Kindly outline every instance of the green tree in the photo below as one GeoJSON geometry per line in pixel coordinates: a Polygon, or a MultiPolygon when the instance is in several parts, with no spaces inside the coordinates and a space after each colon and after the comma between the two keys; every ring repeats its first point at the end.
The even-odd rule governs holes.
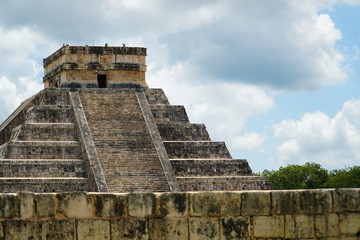
{"type": "Polygon", "coordinates": [[[336,188],[359,188],[360,186],[360,166],[352,166],[354,167],[349,167],[342,169],[338,170],[334,170],[329,173],[329,178],[326,184],[327,187],[336,188]]]}
{"type": "Polygon", "coordinates": [[[285,167],[281,167],[276,171],[272,171],[264,170],[262,175],[268,177],[273,189],[310,189],[321,188],[325,187],[329,177],[328,171],[326,169],[322,168],[320,164],[314,163],[307,163],[304,165],[289,165],[285,167]]]}

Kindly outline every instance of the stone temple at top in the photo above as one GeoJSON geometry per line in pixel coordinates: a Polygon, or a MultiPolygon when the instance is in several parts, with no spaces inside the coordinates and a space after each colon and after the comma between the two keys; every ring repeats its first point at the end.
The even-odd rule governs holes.
{"type": "Polygon", "coordinates": [[[123,47],[71,46],[65,45],[44,60],[44,89],[23,102],[0,126],[0,192],[17,192],[21,191],[46,192],[81,191],[104,192],[144,192],[193,191],[269,189],[270,185],[265,177],[254,176],[246,160],[232,158],[224,142],[212,141],[204,125],[190,122],[183,106],[171,105],[162,89],[153,89],[148,87],[145,80],[147,48],[131,47],[123,47]]]}

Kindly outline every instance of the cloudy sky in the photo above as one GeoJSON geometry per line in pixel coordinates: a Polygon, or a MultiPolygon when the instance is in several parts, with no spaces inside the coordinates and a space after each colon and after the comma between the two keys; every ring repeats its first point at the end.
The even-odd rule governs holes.
{"type": "Polygon", "coordinates": [[[254,172],[289,165],[315,161],[330,170],[360,164],[360,0],[138,0],[31,0],[3,0],[0,9],[0,118],[1,122],[25,99],[42,89],[42,60],[66,43],[72,45],[120,45],[148,47],[147,66],[147,81],[150,87],[163,88],[172,104],[184,105],[192,122],[205,123],[212,139],[225,141],[234,158],[247,158],[254,172]]]}

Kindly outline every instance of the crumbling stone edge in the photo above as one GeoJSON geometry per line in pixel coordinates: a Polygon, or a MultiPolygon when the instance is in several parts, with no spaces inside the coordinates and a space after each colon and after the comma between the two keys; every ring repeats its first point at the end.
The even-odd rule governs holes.
{"type": "Polygon", "coordinates": [[[79,192],[38,194],[30,193],[6,193],[0,194],[0,239],[25,239],[51,238],[56,239],[121,239],[125,238],[138,239],[287,239],[356,239],[360,233],[360,189],[326,189],[328,190],[258,191],[218,192],[198,192],[138,193],[89,193],[79,192]]]}

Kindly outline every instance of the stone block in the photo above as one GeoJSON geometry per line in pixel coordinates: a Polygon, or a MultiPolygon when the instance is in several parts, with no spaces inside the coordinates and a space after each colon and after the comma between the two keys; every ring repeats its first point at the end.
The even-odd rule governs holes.
{"type": "Polygon", "coordinates": [[[29,219],[33,218],[35,214],[35,210],[34,195],[33,193],[19,192],[16,198],[17,202],[16,203],[16,210],[18,218],[21,219],[26,220],[24,219],[29,219]]]}
{"type": "Polygon", "coordinates": [[[5,239],[4,232],[4,225],[3,227],[4,223],[4,222],[1,221],[0,224],[0,239],[5,239]]]}
{"type": "Polygon", "coordinates": [[[154,215],[156,211],[156,198],[155,194],[151,193],[134,193],[128,195],[128,215],[134,217],[138,217],[142,218],[146,217],[150,217],[154,215]]]}
{"type": "Polygon", "coordinates": [[[241,201],[241,193],[239,192],[223,192],[221,195],[222,204],[221,205],[221,215],[224,216],[238,216],[240,215],[241,201]]]}
{"type": "Polygon", "coordinates": [[[15,194],[0,194],[0,218],[8,218],[10,219],[14,217],[15,212],[14,206],[15,198],[16,198],[15,194]]]}
{"type": "Polygon", "coordinates": [[[191,193],[190,196],[190,215],[193,216],[220,216],[221,214],[221,194],[220,194],[216,192],[199,192],[195,193],[191,193]]]}
{"type": "Polygon", "coordinates": [[[337,189],[333,191],[334,205],[334,212],[360,212],[360,189],[337,189]]]}
{"type": "Polygon", "coordinates": [[[331,214],[323,215],[315,215],[315,228],[316,236],[319,237],[336,237],[339,235],[339,231],[338,222],[339,224],[338,216],[337,214],[329,213],[331,214]]]}
{"type": "Polygon", "coordinates": [[[171,239],[172,240],[178,240],[187,239],[188,237],[188,220],[184,218],[180,219],[150,219],[149,222],[149,231],[150,239],[163,240],[171,239]]]}
{"type": "Polygon", "coordinates": [[[315,236],[314,221],[314,216],[312,215],[286,215],[285,218],[285,238],[314,238],[315,236]]]}
{"type": "Polygon", "coordinates": [[[161,193],[159,197],[159,211],[158,215],[161,217],[182,217],[187,216],[188,212],[188,195],[185,193],[161,193]]]}
{"type": "Polygon", "coordinates": [[[269,191],[254,192],[250,191],[249,192],[245,192],[241,194],[241,215],[270,215],[271,211],[271,196],[269,191]]]}
{"type": "Polygon", "coordinates": [[[207,218],[203,217],[205,218],[190,218],[189,223],[189,230],[190,230],[189,234],[190,238],[188,239],[197,240],[201,240],[218,239],[220,238],[219,231],[219,222],[217,219],[207,218]]]}
{"type": "Polygon", "coordinates": [[[168,142],[163,142],[170,159],[207,159],[205,158],[212,159],[231,159],[231,156],[224,142],[206,141],[172,141],[168,142]]]}
{"type": "Polygon", "coordinates": [[[55,198],[56,194],[36,194],[35,196],[35,200],[37,212],[37,216],[40,218],[51,218],[55,217],[56,213],[56,211],[55,198]]]}
{"type": "Polygon", "coordinates": [[[77,232],[78,240],[88,240],[86,239],[102,240],[111,239],[110,232],[110,225],[109,221],[99,220],[79,220],[77,223],[77,232]]]}
{"type": "Polygon", "coordinates": [[[144,240],[148,240],[149,238],[148,228],[147,221],[144,219],[122,219],[120,220],[112,220],[110,221],[111,225],[111,235],[112,239],[131,239],[144,240]]]}
{"type": "Polygon", "coordinates": [[[275,215],[282,214],[297,214],[301,213],[306,214],[310,214],[325,213],[332,212],[332,200],[331,191],[327,190],[289,190],[285,191],[272,191],[272,200],[273,212],[275,215]]]}
{"type": "Polygon", "coordinates": [[[41,239],[61,239],[74,240],[76,239],[76,235],[75,220],[53,220],[51,221],[45,221],[41,223],[41,239]]]}
{"type": "Polygon", "coordinates": [[[98,194],[90,195],[94,199],[95,213],[96,217],[103,218],[118,218],[126,216],[125,209],[126,196],[122,194],[102,194],[96,193],[98,194]]]}
{"type": "Polygon", "coordinates": [[[255,216],[253,225],[254,237],[259,238],[283,238],[284,236],[284,231],[285,223],[284,216],[255,216]]]}
{"type": "Polygon", "coordinates": [[[308,214],[320,214],[329,213],[333,211],[332,206],[333,204],[331,191],[327,190],[303,190],[298,192],[299,196],[299,206],[301,213],[308,214]]]}
{"type": "Polygon", "coordinates": [[[346,214],[340,214],[339,217],[339,225],[341,236],[358,237],[360,237],[360,214],[358,213],[348,213],[346,214]]]}
{"type": "Polygon", "coordinates": [[[24,240],[35,239],[39,239],[40,235],[40,231],[39,224],[37,221],[13,221],[9,220],[11,221],[5,221],[5,227],[4,231],[5,239],[24,240]]]}
{"type": "Polygon", "coordinates": [[[221,220],[220,229],[221,239],[228,239],[226,240],[235,239],[248,239],[250,236],[249,231],[250,225],[250,221],[249,217],[230,217],[226,218],[222,218],[221,220]]]}
{"type": "Polygon", "coordinates": [[[72,193],[68,192],[70,193],[57,194],[56,197],[58,201],[58,208],[57,213],[58,217],[63,218],[80,219],[87,218],[91,218],[93,215],[92,203],[89,195],[86,194],[81,192],[74,192],[72,193]]]}

